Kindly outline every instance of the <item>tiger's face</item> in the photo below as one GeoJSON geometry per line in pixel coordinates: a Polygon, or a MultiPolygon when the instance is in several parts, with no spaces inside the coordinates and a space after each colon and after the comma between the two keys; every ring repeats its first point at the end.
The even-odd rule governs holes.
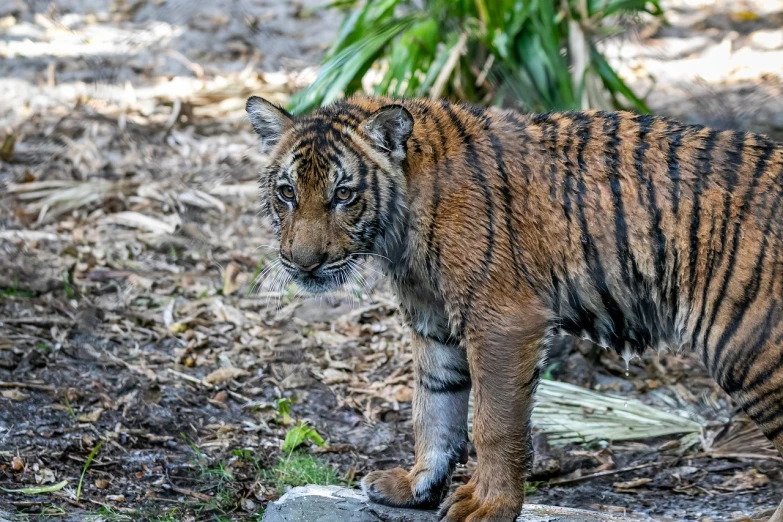
{"type": "Polygon", "coordinates": [[[312,293],[321,293],[333,290],[349,280],[360,259],[375,252],[379,239],[389,225],[395,209],[406,151],[405,144],[414,125],[410,114],[401,106],[391,105],[374,112],[355,124],[336,118],[329,112],[296,118],[283,109],[257,97],[251,97],[247,104],[247,111],[254,129],[260,137],[262,146],[270,155],[270,161],[261,175],[262,207],[271,220],[280,242],[279,261],[283,268],[300,287],[312,293]]]}

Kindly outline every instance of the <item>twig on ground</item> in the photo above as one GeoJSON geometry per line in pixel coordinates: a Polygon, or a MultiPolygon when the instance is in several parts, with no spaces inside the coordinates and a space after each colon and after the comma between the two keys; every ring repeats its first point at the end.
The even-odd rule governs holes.
{"type": "Polygon", "coordinates": [[[197,378],[177,371],[170,368],[166,370],[173,375],[190,382],[196,384],[200,385],[208,389],[214,388],[214,386],[202,380],[197,378]]]}
{"type": "Polygon", "coordinates": [[[713,452],[705,452],[689,455],[689,458],[700,458],[729,459],[738,459],[761,460],[774,460],[779,462],[783,462],[783,457],[771,455],[748,453],[723,453],[719,451],[713,452]]]}
{"type": "Polygon", "coordinates": [[[190,496],[199,500],[206,502],[213,500],[210,496],[184,488],[180,488],[170,483],[170,487],[172,491],[188,496],[190,496]]]}
{"type": "Polygon", "coordinates": [[[49,392],[53,393],[57,391],[57,389],[51,386],[39,384],[18,382],[6,382],[0,381],[0,388],[21,388],[30,389],[49,392]]]}
{"type": "Polygon", "coordinates": [[[658,461],[654,462],[633,466],[615,470],[609,470],[573,478],[569,478],[550,481],[548,485],[560,485],[574,483],[601,477],[613,475],[654,466],[660,466],[664,464],[663,462],[658,461]]]}
{"type": "Polygon", "coordinates": [[[71,319],[54,316],[49,316],[47,317],[33,317],[11,318],[0,318],[0,324],[27,324],[50,325],[72,325],[75,321],[71,319]]]}

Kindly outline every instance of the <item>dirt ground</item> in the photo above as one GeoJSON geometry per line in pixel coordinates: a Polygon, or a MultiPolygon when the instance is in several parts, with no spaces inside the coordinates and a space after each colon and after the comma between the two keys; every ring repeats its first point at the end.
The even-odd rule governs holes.
{"type": "MultiPolygon", "coordinates": [[[[327,300],[303,297],[275,272],[274,237],[259,215],[255,177],[263,162],[242,110],[247,95],[257,94],[281,101],[314,77],[315,66],[339,27],[340,13],[318,11],[319,1],[235,0],[167,0],[9,1],[0,6],[0,489],[0,520],[259,520],[264,506],[297,480],[355,484],[368,470],[412,463],[410,343],[391,294],[371,264],[365,268],[365,281],[327,300]],[[325,448],[307,442],[296,455],[312,457],[313,474],[297,478],[281,445],[289,432],[304,421],[329,443],[325,448]],[[7,492],[30,487],[50,488],[44,493],[7,492]]],[[[699,436],[550,446],[540,433],[529,501],[648,515],[660,520],[744,520],[776,507],[783,495],[783,461],[689,355],[650,354],[630,366],[610,352],[565,340],[552,351],[550,378],[639,400],[671,412],[692,412],[707,421],[699,436]]],[[[778,77],[783,61],[783,2],[710,2],[671,0],[665,3],[669,26],[646,28],[622,40],[606,42],[608,53],[656,111],[691,121],[763,131],[783,138],[783,98],[778,77]]],[[[455,474],[454,486],[468,479],[476,455],[455,474]]]]}

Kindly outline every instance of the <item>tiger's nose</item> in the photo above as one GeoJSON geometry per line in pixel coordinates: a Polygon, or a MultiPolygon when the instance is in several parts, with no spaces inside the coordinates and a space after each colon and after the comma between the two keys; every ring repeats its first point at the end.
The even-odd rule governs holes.
{"type": "Polygon", "coordinates": [[[313,271],[321,265],[321,263],[315,263],[308,266],[304,266],[297,264],[295,265],[301,270],[307,272],[311,272],[313,271]]]}
{"type": "Polygon", "coordinates": [[[301,253],[292,253],[292,263],[300,270],[304,272],[312,272],[322,265],[326,261],[327,255],[326,253],[320,254],[313,252],[305,252],[301,253]]]}

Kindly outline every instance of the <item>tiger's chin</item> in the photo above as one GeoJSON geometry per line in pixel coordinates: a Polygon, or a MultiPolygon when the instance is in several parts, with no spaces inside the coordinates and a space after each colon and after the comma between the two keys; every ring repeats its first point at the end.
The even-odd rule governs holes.
{"type": "Polygon", "coordinates": [[[315,295],[321,295],[330,293],[338,290],[341,286],[338,282],[327,279],[320,280],[313,278],[309,278],[306,280],[295,279],[295,282],[304,292],[315,295]]]}
{"type": "Polygon", "coordinates": [[[337,291],[341,288],[342,283],[329,274],[304,274],[298,273],[293,275],[293,282],[303,291],[310,294],[321,295],[337,291]]]}

